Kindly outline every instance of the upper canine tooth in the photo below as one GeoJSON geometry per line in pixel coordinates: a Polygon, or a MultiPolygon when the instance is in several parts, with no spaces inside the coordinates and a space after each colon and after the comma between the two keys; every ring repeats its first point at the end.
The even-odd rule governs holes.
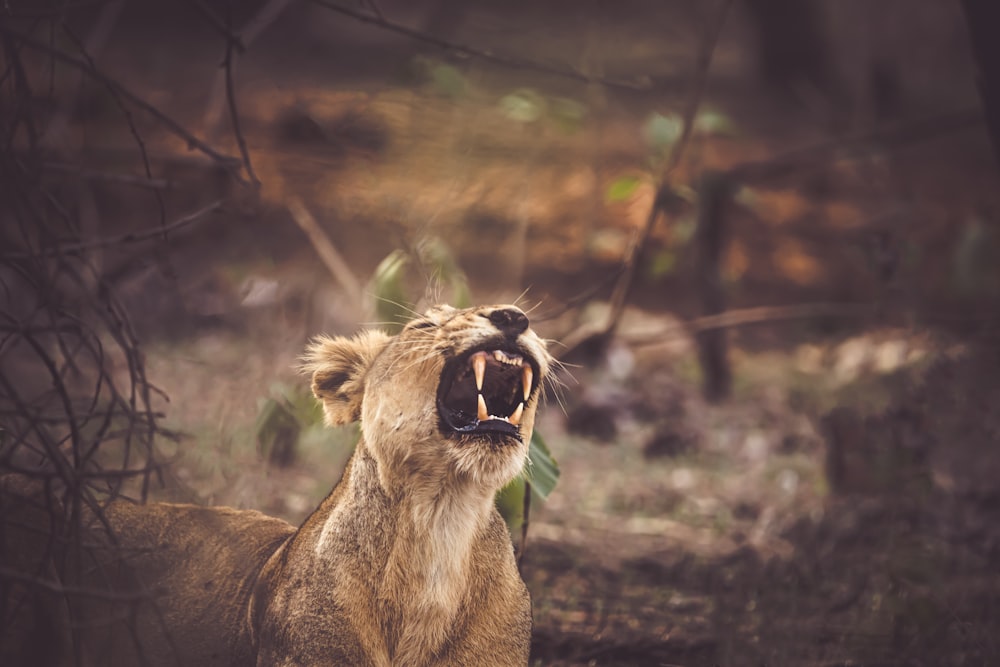
{"type": "Polygon", "coordinates": [[[477,390],[481,391],[483,387],[484,377],[486,366],[486,352],[478,352],[472,356],[472,366],[474,371],[477,390]]]}
{"type": "Polygon", "coordinates": [[[524,407],[524,402],[521,402],[515,410],[514,413],[509,416],[508,420],[512,425],[519,426],[523,413],[524,407]]]}
{"type": "Polygon", "coordinates": [[[523,396],[525,401],[529,400],[533,377],[533,371],[531,365],[525,365],[523,368],[522,378],[523,390],[523,396]]]}
{"type": "Polygon", "coordinates": [[[486,421],[490,419],[490,417],[485,400],[482,394],[478,394],[477,419],[480,421],[486,421]]]}

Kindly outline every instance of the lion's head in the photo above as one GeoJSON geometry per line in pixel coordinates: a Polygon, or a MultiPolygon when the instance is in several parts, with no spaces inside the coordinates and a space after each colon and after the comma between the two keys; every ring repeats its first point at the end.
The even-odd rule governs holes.
{"type": "Polygon", "coordinates": [[[407,324],[397,337],[373,330],[351,338],[317,338],[307,351],[305,368],[312,373],[312,387],[330,424],[342,424],[361,419],[363,439],[379,465],[383,484],[399,476],[393,472],[439,477],[442,473],[498,488],[517,476],[526,458],[542,382],[549,369],[550,358],[541,339],[529,327],[528,317],[515,306],[501,305],[459,309],[438,305],[407,324]]]}

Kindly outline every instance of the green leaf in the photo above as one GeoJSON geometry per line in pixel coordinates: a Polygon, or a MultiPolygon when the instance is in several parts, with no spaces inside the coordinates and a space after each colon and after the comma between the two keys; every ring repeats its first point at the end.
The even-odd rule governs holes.
{"type": "Polygon", "coordinates": [[[560,476],[560,471],[557,464],[540,433],[536,429],[533,433],[529,446],[528,465],[525,472],[527,479],[532,483],[532,491],[543,499],[547,498],[555,487],[560,476]]]}
{"type": "Polygon", "coordinates": [[[722,113],[715,110],[706,110],[701,112],[695,117],[693,130],[701,134],[711,136],[735,136],[737,133],[734,125],[730,118],[722,113]]]}
{"type": "Polygon", "coordinates": [[[551,98],[549,106],[549,111],[550,117],[555,124],[566,133],[573,133],[577,131],[581,128],[588,113],[587,107],[574,99],[561,97],[551,98]]]}
{"type": "Polygon", "coordinates": [[[267,398],[260,404],[260,408],[254,429],[260,452],[269,462],[284,466],[289,465],[294,460],[296,453],[296,448],[301,430],[301,424],[286,401],[267,398]]]}
{"type": "Polygon", "coordinates": [[[512,536],[518,535],[523,522],[525,479],[520,476],[496,493],[495,503],[498,510],[505,521],[512,536]]]}
{"type": "Polygon", "coordinates": [[[633,176],[625,176],[616,180],[610,184],[605,194],[605,201],[609,203],[624,201],[630,198],[638,188],[642,181],[639,177],[633,176]]]}
{"type": "Polygon", "coordinates": [[[449,303],[456,308],[463,308],[471,306],[471,295],[466,275],[458,263],[448,245],[441,238],[434,236],[428,236],[421,241],[418,247],[418,252],[421,263],[434,278],[450,288],[450,293],[446,295],[449,303]]]}
{"type": "Polygon", "coordinates": [[[382,260],[376,269],[372,278],[371,291],[375,299],[375,310],[377,318],[381,325],[391,333],[395,333],[401,330],[404,324],[411,317],[410,302],[406,288],[407,271],[410,260],[408,255],[403,250],[394,250],[382,260]]]}
{"type": "Polygon", "coordinates": [[[677,254],[670,250],[663,250],[654,256],[649,268],[649,273],[652,278],[659,278],[668,275],[674,271],[677,263],[677,254]]]}
{"type": "Polygon", "coordinates": [[[560,474],[559,468],[540,433],[534,430],[529,446],[528,462],[520,475],[497,493],[495,501],[498,509],[505,520],[511,533],[516,535],[523,522],[525,483],[530,482],[533,502],[541,502],[549,496],[557,484],[560,474]]]}
{"type": "Polygon", "coordinates": [[[517,122],[528,123],[535,122],[545,113],[546,107],[545,99],[533,90],[527,89],[521,89],[501,98],[499,106],[506,117],[517,122]]]}
{"type": "Polygon", "coordinates": [[[464,75],[456,68],[450,65],[442,63],[436,63],[430,67],[430,77],[432,85],[437,92],[446,97],[456,98],[461,96],[466,92],[467,86],[464,75]]]}
{"type": "Polygon", "coordinates": [[[682,135],[684,124],[683,119],[678,115],[673,113],[665,115],[653,112],[647,119],[642,128],[642,133],[649,147],[657,152],[664,153],[668,152],[682,135]]]}

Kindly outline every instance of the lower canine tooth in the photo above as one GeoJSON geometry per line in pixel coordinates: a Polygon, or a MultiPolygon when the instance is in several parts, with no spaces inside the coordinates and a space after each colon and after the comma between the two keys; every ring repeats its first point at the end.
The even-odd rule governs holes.
{"type": "Polygon", "coordinates": [[[485,400],[482,394],[478,394],[477,419],[480,421],[487,421],[490,417],[485,400]]]}
{"type": "Polygon", "coordinates": [[[521,402],[516,409],[513,414],[509,416],[508,420],[512,425],[519,426],[523,413],[525,403],[521,402]]]}

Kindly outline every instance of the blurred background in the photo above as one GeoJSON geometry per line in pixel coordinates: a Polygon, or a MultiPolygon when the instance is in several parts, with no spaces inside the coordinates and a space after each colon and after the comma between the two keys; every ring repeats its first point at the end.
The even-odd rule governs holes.
{"type": "Polygon", "coordinates": [[[990,61],[971,45],[969,25],[988,26],[989,3],[912,0],[558,0],[252,0],[6,1],[0,9],[0,469],[36,475],[73,496],[104,502],[119,495],[261,509],[298,524],[337,482],[358,431],[327,429],[295,364],[310,336],[393,326],[430,304],[517,302],[567,369],[552,385],[537,426],[562,474],[537,489],[520,565],[534,600],[533,665],[979,665],[1000,658],[1000,500],[998,331],[1000,177],[977,84],[978,71],[989,100],[990,61]]]}

